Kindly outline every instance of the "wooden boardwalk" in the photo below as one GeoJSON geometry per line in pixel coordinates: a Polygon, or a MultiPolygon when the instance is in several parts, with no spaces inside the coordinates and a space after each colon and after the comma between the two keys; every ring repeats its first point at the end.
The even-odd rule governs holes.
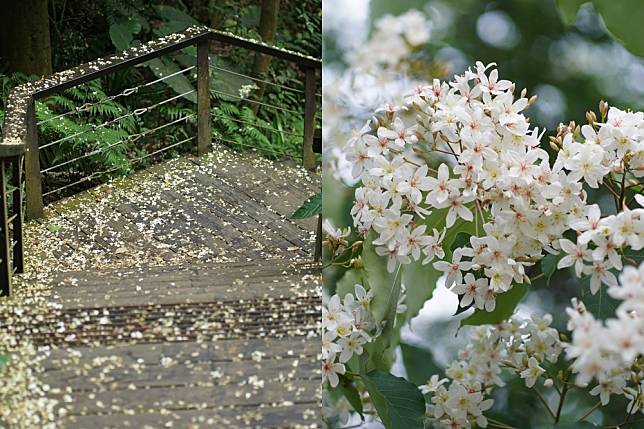
{"type": "Polygon", "coordinates": [[[320,187],[319,179],[297,168],[216,147],[215,152],[200,158],[187,157],[154,166],[127,179],[121,179],[52,205],[41,224],[30,224],[26,233],[31,274],[24,277],[22,288],[41,280],[49,284],[48,312],[13,326],[16,335],[52,349],[42,377],[50,387],[50,397],[57,398],[62,428],[267,428],[320,427],[319,323],[321,306],[319,268],[312,263],[314,219],[293,223],[286,218],[320,187]]]}

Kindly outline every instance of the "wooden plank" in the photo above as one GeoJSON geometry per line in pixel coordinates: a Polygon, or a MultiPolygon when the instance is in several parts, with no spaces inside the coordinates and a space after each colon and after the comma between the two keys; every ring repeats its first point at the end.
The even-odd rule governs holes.
{"type": "MultiPolygon", "coordinates": [[[[201,172],[208,175],[215,175],[226,181],[229,186],[240,190],[249,196],[263,203],[272,210],[285,218],[289,217],[304,201],[321,189],[315,186],[312,178],[300,169],[291,168],[274,163],[266,165],[264,160],[253,159],[243,160],[236,156],[231,155],[231,151],[218,147],[216,155],[192,161],[199,164],[201,172]]],[[[315,219],[307,219],[295,222],[308,231],[315,231],[315,219]]]]}
{"type": "Polygon", "coordinates": [[[49,206],[59,217],[67,219],[71,223],[75,224],[91,239],[98,242],[107,251],[113,253],[115,259],[140,259],[148,261],[153,260],[160,262],[170,260],[175,253],[152,237],[145,235],[138,231],[131,222],[110,205],[111,196],[107,187],[99,187],[79,194],[69,199],[62,200],[49,206]]]}
{"type": "MultiPolygon", "coordinates": [[[[294,237],[290,241],[281,235],[276,234],[273,230],[261,224],[247,214],[246,208],[227,205],[224,200],[216,200],[217,196],[213,193],[209,200],[200,199],[191,192],[189,197],[195,197],[195,204],[190,206],[194,212],[200,213],[205,223],[211,223],[212,217],[217,222],[223,223],[227,226],[226,230],[231,232],[235,231],[243,239],[231,241],[232,246],[236,244],[240,253],[246,253],[244,241],[251,241],[254,245],[254,254],[261,257],[278,257],[271,253],[282,253],[305,256],[307,252],[301,251],[302,247],[294,243],[302,243],[298,236],[294,237]]],[[[179,195],[175,192],[172,197],[179,199],[179,195]]]]}
{"type": "Polygon", "coordinates": [[[322,424],[320,414],[320,402],[316,401],[285,405],[272,405],[266,406],[256,405],[233,407],[214,410],[210,409],[192,410],[154,411],[146,413],[137,414],[133,416],[118,414],[83,416],[74,416],[65,420],[65,427],[71,429],[77,428],[110,429],[132,428],[143,429],[169,428],[178,429],[222,429],[255,428],[270,429],[321,428],[322,424]]]}
{"type": "Polygon", "coordinates": [[[277,359],[269,359],[263,358],[251,361],[225,361],[216,363],[205,361],[196,362],[189,360],[177,361],[166,356],[162,357],[164,364],[159,362],[148,364],[139,363],[135,366],[123,366],[118,356],[109,355],[102,359],[96,359],[79,369],[69,369],[46,372],[42,378],[53,390],[52,396],[61,397],[71,388],[75,396],[84,395],[88,392],[142,389],[153,387],[210,387],[219,386],[220,388],[231,387],[247,380],[254,375],[259,376],[267,383],[280,383],[290,380],[318,380],[321,376],[320,366],[316,355],[301,357],[289,357],[277,359]]]}
{"type": "Polygon", "coordinates": [[[315,170],[317,164],[315,154],[313,151],[313,144],[315,129],[316,95],[316,69],[307,67],[304,68],[305,78],[305,107],[304,126],[303,149],[303,167],[309,170],[315,170]]]}
{"type": "Polygon", "coordinates": [[[217,237],[201,234],[197,225],[184,210],[178,210],[163,203],[158,196],[145,202],[120,203],[115,208],[135,225],[141,233],[154,235],[160,242],[168,244],[173,251],[198,259],[206,259],[210,257],[222,255],[230,252],[227,243],[217,237]]]}
{"type": "Polygon", "coordinates": [[[291,244],[286,248],[293,246],[300,247],[304,252],[308,253],[308,232],[289,220],[271,210],[244,192],[240,194],[239,190],[230,187],[230,185],[214,175],[206,175],[202,173],[196,173],[193,179],[187,179],[199,184],[204,191],[218,197],[223,204],[231,206],[236,205],[253,220],[252,224],[258,228],[262,228],[266,231],[272,232],[282,237],[291,244]]]}
{"type": "Polygon", "coordinates": [[[218,217],[212,213],[205,213],[194,203],[174,190],[166,190],[161,195],[161,200],[180,211],[184,211],[189,213],[190,218],[195,220],[198,226],[198,230],[204,234],[210,234],[215,236],[220,240],[224,241],[231,250],[249,258],[257,258],[263,248],[262,244],[251,236],[244,234],[233,225],[235,221],[230,218],[218,217]]]}
{"type": "Polygon", "coordinates": [[[67,368],[78,363],[79,359],[83,362],[90,362],[97,358],[115,355],[119,356],[125,366],[129,366],[139,363],[149,364],[159,363],[162,357],[170,357],[177,361],[206,362],[216,363],[230,361],[251,362],[257,352],[262,352],[265,359],[309,356],[320,352],[319,337],[289,337],[270,339],[231,339],[208,342],[187,341],[179,342],[123,344],[101,347],[80,346],[71,348],[59,348],[50,350],[50,358],[44,364],[45,371],[59,370],[67,368]]]}
{"type": "Polygon", "coordinates": [[[231,406],[264,404],[268,405],[301,402],[313,402],[318,399],[320,384],[318,380],[290,380],[278,385],[272,384],[265,384],[261,386],[251,383],[238,385],[233,388],[207,387],[164,387],[144,389],[96,392],[69,404],[71,409],[70,414],[82,415],[87,414],[114,413],[137,413],[155,411],[161,409],[172,410],[190,408],[218,408],[231,406]]]}
{"type": "Polygon", "coordinates": [[[197,47],[197,116],[198,122],[197,151],[198,155],[202,155],[208,152],[212,143],[212,134],[211,127],[212,125],[210,107],[210,87],[209,78],[210,74],[209,53],[210,39],[205,39],[198,42],[197,47]]]}

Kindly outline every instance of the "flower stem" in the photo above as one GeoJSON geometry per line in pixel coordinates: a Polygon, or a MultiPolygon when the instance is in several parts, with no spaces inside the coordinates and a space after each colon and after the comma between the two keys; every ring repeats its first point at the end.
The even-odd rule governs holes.
{"type": "MultiPolygon", "coordinates": [[[[570,389],[568,384],[564,384],[562,390],[559,403],[557,409],[555,418],[555,422],[559,422],[563,405],[566,395],[569,390],[570,389]]],[[[564,381],[567,381],[567,377],[566,380],[564,381]]]]}
{"type": "Polygon", "coordinates": [[[544,406],[555,422],[559,421],[553,412],[548,405],[546,401],[539,391],[535,388],[534,390],[540,400],[544,406]]]}
{"type": "Polygon", "coordinates": [[[590,409],[581,417],[577,420],[577,422],[581,422],[586,419],[589,415],[591,415],[593,411],[595,411],[600,405],[601,407],[601,401],[599,401],[590,409]]]}

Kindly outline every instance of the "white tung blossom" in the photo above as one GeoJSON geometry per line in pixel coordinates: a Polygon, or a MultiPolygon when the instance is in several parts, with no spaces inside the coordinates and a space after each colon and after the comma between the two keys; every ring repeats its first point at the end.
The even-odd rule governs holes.
{"type": "Polygon", "coordinates": [[[497,294],[507,292],[515,284],[530,282],[526,270],[549,253],[565,252],[558,264],[558,268],[573,267],[578,276],[589,275],[591,292],[596,293],[602,285],[613,286],[617,280],[611,270],[623,268],[622,251],[627,247],[636,251],[644,248],[644,209],[624,210],[615,215],[602,217],[598,207],[588,204],[583,186],[597,187],[613,174],[640,175],[644,168],[644,114],[622,111],[613,107],[607,110],[606,122],[584,125],[579,133],[568,132],[562,136],[556,159],[551,161],[547,152],[539,147],[539,131],[529,127],[529,120],[522,112],[535,99],[515,98],[513,83],[499,78],[497,70],[479,62],[449,83],[436,80],[431,85],[417,87],[401,106],[387,105],[347,142],[347,158],[355,161],[352,171],[359,184],[351,212],[357,232],[367,237],[370,233],[378,255],[387,256],[389,272],[395,270],[397,265],[422,261],[447,274],[447,284],[462,297],[461,304],[493,311],[497,294]],[[447,230],[468,224],[474,232],[469,243],[452,252],[448,260],[432,261],[445,258],[442,240],[447,230]],[[570,229],[580,234],[577,244],[561,237],[570,229]],[[448,158],[434,170],[427,161],[438,156],[448,158]],[[442,222],[431,214],[438,211],[442,222]]]}
{"type": "Polygon", "coordinates": [[[500,376],[503,369],[523,378],[527,387],[532,387],[540,377],[544,376],[544,363],[556,362],[562,350],[558,332],[549,326],[553,319],[549,314],[542,318],[534,316],[530,319],[522,319],[517,316],[497,326],[483,326],[472,330],[470,340],[465,348],[460,351],[458,359],[452,362],[445,371],[447,378],[439,379],[438,375],[433,375],[427,383],[419,388],[423,394],[428,395],[427,414],[437,427],[457,428],[487,427],[488,422],[483,413],[492,407],[494,401],[488,397],[495,386],[505,386],[500,376]]]}

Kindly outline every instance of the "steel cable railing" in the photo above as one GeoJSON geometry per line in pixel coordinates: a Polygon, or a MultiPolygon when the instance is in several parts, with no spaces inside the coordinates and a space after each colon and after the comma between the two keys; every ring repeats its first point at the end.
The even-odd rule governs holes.
{"type": "MultiPolygon", "coordinates": [[[[93,179],[105,176],[111,173],[114,173],[120,170],[119,166],[114,168],[95,172],[78,180],[49,191],[42,194],[46,196],[58,193],[64,190],[84,183],[91,182],[93,179]]],[[[194,136],[185,139],[144,155],[130,159],[130,163],[133,165],[151,157],[172,149],[195,139],[194,136]]]]}
{"type": "Polygon", "coordinates": [[[83,112],[88,112],[93,107],[113,101],[122,97],[126,97],[138,93],[139,89],[145,88],[177,76],[196,68],[196,66],[191,66],[178,71],[149,82],[130,88],[125,89],[119,93],[102,99],[92,103],[86,103],[76,108],[69,111],[37,122],[38,126],[51,122],[57,119],[61,119],[65,117],[83,112]]]}
{"type": "MultiPolygon", "coordinates": [[[[268,124],[275,125],[271,118],[274,114],[265,112],[262,119],[256,117],[253,121],[247,120],[254,115],[229,114],[222,105],[220,110],[215,110],[212,115],[216,129],[214,136],[217,140],[234,148],[254,148],[272,156],[283,157],[291,157],[299,153],[293,151],[290,143],[281,150],[269,147],[267,142],[257,141],[253,144],[243,143],[237,138],[226,138],[229,133],[235,130],[228,125],[232,122],[239,124],[238,130],[249,138],[257,138],[257,135],[249,132],[250,127],[262,132],[267,131],[280,138],[264,135],[269,141],[285,143],[291,138],[305,138],[304,134],[293,129],[291,124],[284,127],[269,126],[268,124]]],[[[215,86],[210,91],[215,101],[215,106],[222,102],[227,103],[235,103],[239,106],[252,105],[255,116],[260,107],[264,107],[277,114],[284,113],[304,119],[305,112],[288,107],[280,106],[249,94],[242,94],[244,86],[240,84],[238,80],[231,84],[226,79],[226,74],[239,77],[271,87],[292,92],[297,95],[295,100],[302,102],[306,95],[304,90],[284,85],[212,64],[209,67],[215,77],[222,71],[223,77],[216,81],[215,86]],[[239,95],[235,94],[233,88],[239,87],[239,95]]],[[[273,92],[266,93],[260,92],[264,98],[276,96],[273,92]]],[[[321,115],[315,112],[313,116],[314,121],[321,119],[321,115]]]]}
{"type": "MultiPolygon", "coordinates": [[[[113,131],[119,133],[131,128],[123,125],[129,118],[140,118],[164,105],[181,99],[197,92],[194,88],[166,98],[144,107],[124,107],[124,105],[115,105],[119,110],[128,109],[127,113],[108,119],[101,123],[80,125],[81,130],[40,145],[39,150],[53,149],[65,142],[73,142],[73,146],[63,152],[59,150],[53,153],[53,161],[39,170],[44,177],[43,184],[47,189],[42,194],[43,198],[61,194],[65,191],[111,173],[128,168],[140,162],[149,156],[132,157],[133,148],[131,144],[167,128],[182,123],[191,123],[198,115],[188,114],[153,127],[134,133],[130,133],[127,137],[114,139],[118,134],[109,134],[113,131]],[[90,160],[100,166],[100,159],[93,158],[102,155],[109,158],[112,152],[126,164],[83,175],[83,170],[87,170],[89,166],[84,163],[90,160]],[[80,175],[84,176],[77,180],[72,180],[59,186],[54,186],[62,179],[80,175]],[[62,160],[58,158],[62,155],[62,160]]],[[[161,77],[121,91],[114,95],[109,95],[91,103],[85,103],[73,109],[38,122],[41,126],[66,117],[91,112],[92,108],[112,101],[139,93],[142,88],[151,87],[174,77],[188,73],[197,67],[191,66],[161,77]]],[[[148,155],[153,156],[190,141],[186,139],[159,150],[155,150],[148,155]]],[[[55,132],[61,132],[54,127],[55,132]]],[[[160,95],[155,92],[154,97],[160,95]]],[[[142,147],[137,150],[146,150],[142,147]]]]}
{"type": "Polygon", "coordinates": [[[228,116],[216,114],[213,113],[211,117],[223,119],[242,124],[250,126],[269,130],[276,133],[280,133],[296,137],[302,138],[304,135],[292,132],[278,129],[248,121],[243,120],[235,118],[232,118],[228,116]]]}
{"type": "Polygon", "coordinates": [[[82,135],[94,132],[97,130],[102,129],[131,117],[138,117],[160,106],[181,98],[185,96],[196,92],[196,90],[191,90],[183,93],[146,107],[137,109],[129,113],[107,121],[97,125],[90,125],[90,129],[83,130],[79,132],[69,135],[57,140],[39,146],[40,149],[44,149],[73,139],[82,135]]]}
{"type": "Polygon", "coordinates": [[[227,69],[213,65],[210,65],[210,68],[215,70],[222,71],[229,74],[238,76],[239,77],[243,77],[249,79],[253,81],[258,82],[276,87],[297,93],[304,94],[304,91],[302,90],[290,87],[273,82],[254,77],[244,74],[227,69]]]}
{"type": "Polygon", "coordinates": [[[46,173],[86,158],[103,153],[112,148],[125,143],[132,143],[159,130],[164,129],[170,126],[187,120],[196,117],[194,113],[193,115],[189,115],[146,131],[139,133],[131,134],[126,138],[110,144],[106,146],[81,155],[77,157],[41,170],[41,173],[46,173]]]}
{"type": "Polygon", "coordinates": [[[273,105],[255,100],[243,97],[225,92],[211,89],[210,92],[217,95],[224,96],[243,101],[262,106],[271,108],[276,110],[299,115],[302,113],[300,112],[286,108],[273,105]]]}

